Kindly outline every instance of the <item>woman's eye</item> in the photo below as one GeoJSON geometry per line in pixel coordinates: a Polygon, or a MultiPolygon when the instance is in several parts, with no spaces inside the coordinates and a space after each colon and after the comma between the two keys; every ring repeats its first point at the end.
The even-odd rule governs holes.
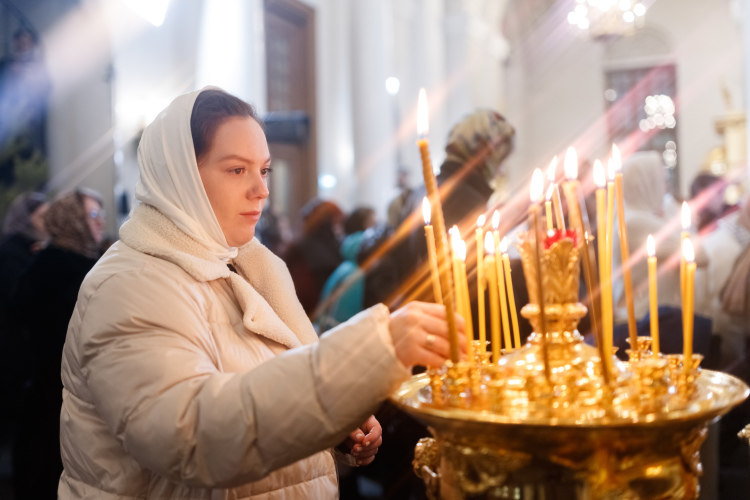
{"type": "Polygon", "coordinates": [[[231,172],[237,175],[239,175],[243,173],[245,169],[241,167],[239,167],[231,170],[231,172]]]}
{"type": "Polygon", "coordinates": [[[262,176],[265,177],[269,175],[273,170],[271,167],[266,167],[265,169],[264,167],[261,171],[262,176]]]}

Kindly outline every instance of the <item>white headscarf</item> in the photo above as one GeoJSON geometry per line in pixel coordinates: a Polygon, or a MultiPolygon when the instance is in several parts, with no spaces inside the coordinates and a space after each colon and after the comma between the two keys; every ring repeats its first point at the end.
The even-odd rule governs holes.
{"type": "Polygon", "coordinates": [[[200,90],[180,95],[144,130],[138,149],[138,158],[140,177],[135,194],[139,202],[153,206],[170,219],[183,231],[224,262],[228,262],[237,256],[238,248],[229,246],[212,208],[200,177],[191,133],[190,122],[193,106],[200,92],[216,87],[206,87],[200,90]]]}
{"type": "Polygon", "coordinates": [[[623,198],[627,207],[661,216],[663,215],[663,202],[666,186],[664,167],[660,154],[655,151],[643,151],[632,154],[622,165],[623,175],[623,198]]]}

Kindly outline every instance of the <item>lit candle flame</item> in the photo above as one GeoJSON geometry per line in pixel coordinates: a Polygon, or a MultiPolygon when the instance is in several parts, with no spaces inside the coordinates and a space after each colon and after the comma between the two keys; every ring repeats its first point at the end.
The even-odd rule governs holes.
{"type": "Polygon", "coordinates": [[[482,214],[478,217],[477,222],[477,226],[478,228],[482,228],[485,225],[486,219],[484,214],[482,214]]]}
{"type": "Polygon", "coordinates": [[[458,231],[455,225],[449,230],[451,249],[454,256],[458,256],[460,236],[458,235],[458,231]]]}
{"type": "Polygon", "coordinates": [[[687,202],[683,202],[681,212],[681,223],[683,231],[689,232],[691,227],[691,217],[690,208],[687,202]]]}
{"type": "Polygon", "coordinates": [[[612,158],[614,166],[616,173],[620,173],[622,170],[622,159],[620,151],[616,144],[613,144],[612,149],[612,158]]]}
{"type": "Polygon", "coordinates": [[[566,153],[564,161],[564,168],[565,176],[568,181],[572,181],[577,180],[578,172],[578,160],[576,151],[574,147],[569,147],[566,153]]]}
{"type": "Polygon", "coordinates": [[[647,248],[648,256],[650,257],[654,257],[655,255],[655,241],[652,235],[649,234],[647,240],[647,248]]]}
{"type": "Polygon", "coordinates": [[[485,247],[485,251],[487,255],[494,255],[495,251],[494,242],[494,238],[492,234],[488,232],[485,236],[485,240],[484,245],[485,247]]]}
{"type": "Polygon", "coordinates": [[[594,163],[593,168],[593,176],[594,182],[599,189],[602,189],[606,187],[606,179],[605,175],[604,168],[601,162],[597,159],[594,163]]]}
{"type": "Polygon", "coordinates": [[[682,246],[683,255],[687,263],[693,263],[695,259],[694,248],[690,238],[687,238],[683,241],[682,246]]]}
{"type": "Polygon", "coordinates": [[[537,203],[541,201],[543,196],[544,188],[544,182],[543,175],[540,169],[535,169],[533,173],[530,188],[530,201],[533,203],[537,203]]]}
{"type": "Polygon", "coordinates": [[[455,238],[460,238],[460,233],[458,228],[456,224],[450,228],[448,232],[452,240],[457,239],[455,238]]]}
{"type": "Polygon", "coordinates": [[[493,230],[497,230],[499,226],[500,219],[500,215],[498,210],[493,211],[492,222],[492,226],[493,230]]]}
{"type": "Polygon", "coordinates": [[[466,244],[464,241],[459,238],[456,243],[456,254],[459,259],[465,263],[467,250],[466,244]]]}
{"type": "Polygon", "coordinates": [[[503,254],[507,253],[509,243],[508,245],[507,237],[503,237],[500,243],[499,248],[501,253],[503,254]]]}
{"type": "Polygon", "coordinates": [[[608,167],[607,171],[608,175],[608,181],[610,182],[614,182],[616,172],[614,164],[613,159],[610,158],[608,161],[608,167]]]}
{"type": "Polygon", "coordinates": [[[547,201],[551,201],[554,191],[554,184],[550,184],[546,193],[545,198],[547,201]]]}
{"type": "Polygon", "coordinates": [[[431,205],[427,197],[423,197],[422,208],[423,216],[425,224],[426,225],[430,225],[431,219],[431,205]]]}
{"type": "Polygon", "coordinates": [[[558,160],[557,161],[557,156],[554,156],[548,168],[547,175],[548,180],[550,183],[554,183],[556,179],[556,171],[558,160]]]}
{"type": "Polygon", "coordinates": [[[426,138],[429,131],[428,120],[428,108],[425,88],[421,88],[419,92],[418,100],[417,123],[417,133],[419,138],[426,138]]]}

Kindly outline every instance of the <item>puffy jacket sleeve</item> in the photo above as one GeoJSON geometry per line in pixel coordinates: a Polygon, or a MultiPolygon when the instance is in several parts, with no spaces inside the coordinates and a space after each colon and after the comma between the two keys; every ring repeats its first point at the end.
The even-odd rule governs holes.
{"type": "Polygon", "coordinates": [[[205,297],[178,288],[170,276],[158,272],[130,271],[113,276],[100,285],[83,311],[78,347],[82,372],[98,412],[127,452],[149,470],[191,486],[230,487],[258,479],[277,469],[341,442],[348,432],[365,419],[409,374],[396,357],[388,335],[389,315],[386,306],[376,306],[342,325],[320,342],[291,350],[244,373],[221,373],[205,315],[205,297]]]}

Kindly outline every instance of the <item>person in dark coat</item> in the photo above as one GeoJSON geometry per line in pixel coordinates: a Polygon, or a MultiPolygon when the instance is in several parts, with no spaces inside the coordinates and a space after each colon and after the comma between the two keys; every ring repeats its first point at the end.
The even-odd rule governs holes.
{"type": "Polygon", "coordinates": [[[300,239],[291,245],[284,258],[292,277],[298,297],[306,313],[312,317],[327,279],[343,261],[340,253],[343,231],[344,214],[337,204],[330,201],[315,199],[306,204],[302,209],[302,217],[304,222],[303,233],[300,239]]]}
{"type": "MultiPolygon", "coordinates": [[[[20,195],[13,201],[8,210],[4,221],[3,236],[0,240],[0,301],[0,401],[13,401],[17,399],[25,377],[25,364],[23,359],[14,354],[18,349],[17,338],[9,324],[11,301],[20,278],[34,256],[43,247],[46,237],[43,218],[48,206],[44,194],[31,192],[20,195]]],[[[14,426],[15,414],[12,404],[11,407],[0,413],[0,440],[6,443],[7,436],[11,434],[14,426]]]]}
{"type": "Polygon", "coordinates": [[[56,498],[58,482],[63,469],[60,456],[59,437],[60,408],[62,403],[61,358],[68,326],[77,298],[80,285],[99,257],[99,246],[104,236],[104,213],[99,195],[89,191],[74,191],[52,203],[44,218],[51,244],[37,254],[20,280],[13,302],[13,324],[21,330],[27,340],[34,369],[30,386],[24,397],[21,419],[13,451],[13,483],[16,500],[56,498]]]}

